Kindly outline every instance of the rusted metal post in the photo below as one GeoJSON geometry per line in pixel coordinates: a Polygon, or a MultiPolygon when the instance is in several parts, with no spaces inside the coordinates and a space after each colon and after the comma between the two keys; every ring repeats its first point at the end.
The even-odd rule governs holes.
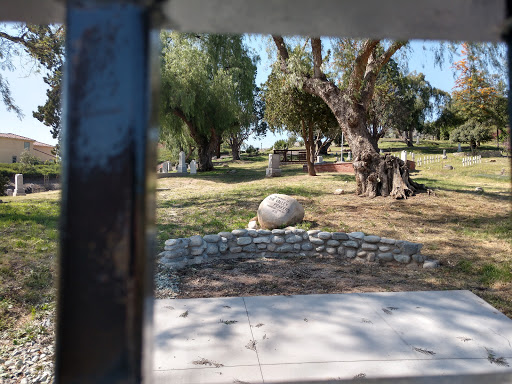
{"type": "Polygon", "coordinates": [[[152,239],[146,233],[153,230],[154,203],[152,189],[154,177],[155,133],[152,123],[150,67],[151,38],[149,1],[69,0],[67,6],[67,51],[64,99],[64,155],[58,310],[56,356],[56,383],[139,383],[147,380],[151,365],[150,353],[144,349],[143,339],[151,341],[150,333],[152,306],[152,239]]]}

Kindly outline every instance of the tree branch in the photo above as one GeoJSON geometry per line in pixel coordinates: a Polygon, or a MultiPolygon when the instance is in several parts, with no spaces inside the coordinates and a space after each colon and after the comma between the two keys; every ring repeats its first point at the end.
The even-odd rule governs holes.
{"type": "Polygon", "coordinates": [[[326,77],[321,68],[322,62],[322,46],[321,39],[317,37],[313,37],[315,38],[311,38],[311,43],[314,65],[314,78],[325,80],[326,80],[326,77]]]}
{"type": "Polygon", "coordinates": [[[172,111],[173,114],[181,119],[188,127],[192,136],[195,137],[193,136],[197,135],[197,131],[192,123],[186,116],[183,111],[179,108],[173,108],[172,111]]]}
{"type": "Polygon", "coordinates": [[[278,50],[278,51],[280,58],[281,65],[281,69],[284,73],[288,73],[287,60],[288,62],[289,56],[289,55],[282,36],[276,35],[272,35],[274,41],[278,50]]]}
{"type": "Polygon", "coordinates": [[[382,68],[390,59],[394,53],[407,44],[407,42],[403,41],[396,41],[380,56],[372,60],[368,63],[364,77],[364,89],[361,93],[361,99],[362,103],[366,106],[372,100],[376,81],[378,74],[382,68]]]}
{"type": "Polygon", "coordinates": [[[369,59],[373,51],[376,47],[380,40],[369,40],[364,41],[360,54],[355,58],[354,66],[349,82],[349,88],[353,94],[358,94],[360,90],[363,80],[368,62],[369,59]]]}

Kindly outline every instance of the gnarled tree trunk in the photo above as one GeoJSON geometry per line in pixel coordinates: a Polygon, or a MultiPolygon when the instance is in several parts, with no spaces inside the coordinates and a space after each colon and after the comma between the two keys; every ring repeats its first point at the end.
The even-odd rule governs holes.
{"type": "MultiPolygon", "coordinates": [[[[407,198],[423,187],[410,179],[407,167],[402,160],[389,155],[381,156],[366,127],[366,121],[369,104],[372,98],[378,73],[382,67],[399,48],[403,46],[405,42],[395,42],[383,53],[379,53],[379,41],[370,39],[362,43],[360,52],[355,59],[347,88],[342,90],[326,77],[321,68],[322,64],[322,48],[320,38],[311,37],[311,43],[314,66],[314,76],[304,75],[302,79],[302,86],[305,91],[320,97],[329,107],[335,116],[354,155],[353,165],[356,176],[356,194],[363,196],[367,196],[371,198],[378,196],[390,196],[394,198],[407,198]]],[[[281,70],[289,74],[288,63],[288,51],[281,36],[273,36],[281,61],[281,70]]]]}

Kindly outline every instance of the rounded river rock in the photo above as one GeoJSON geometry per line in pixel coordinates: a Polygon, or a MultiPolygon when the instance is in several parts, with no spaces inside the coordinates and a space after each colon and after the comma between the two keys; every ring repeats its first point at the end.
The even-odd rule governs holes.
{"type": "Polygon", "coordinates": [[[259,223],[262,228],[269,229],[279,228],[293,225],[299,223],[303,220],[305,212],[301,204],[293,198],[289,196],[281,194],[272,194],[264,199],[260,204],[257,213],[259,223]]]}

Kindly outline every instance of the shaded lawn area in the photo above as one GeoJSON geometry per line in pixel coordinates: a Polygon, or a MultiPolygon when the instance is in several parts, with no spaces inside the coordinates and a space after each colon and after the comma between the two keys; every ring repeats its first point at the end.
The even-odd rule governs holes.
{"type": "Polygon", "coordinates": [[[41,308],[45,309],[55,301],[56,260],[58,240],[58,224],[60,209],[59,192],[54,192],[40,194],[36,194],[21,198],[2,197],[3,202],[0,206],[0,332],[10,328],[17,322],[17,326],[24,322],[23,318],[29,314],[34,314],[41,308]]]}

